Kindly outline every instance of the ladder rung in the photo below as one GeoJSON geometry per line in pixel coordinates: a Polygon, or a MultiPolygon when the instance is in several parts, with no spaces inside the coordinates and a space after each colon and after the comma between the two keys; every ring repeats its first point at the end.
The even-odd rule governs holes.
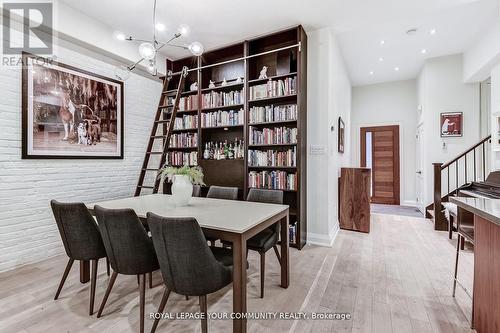
{"type": "Polygon", "coordinates": [[[141,188],[150,189],[154,189],[154,187],[153,186],[149,186],[139,185],[136,187],[141,188]]]}
{"type": "Polygon", "coordinates": [[[156,154],[163,154],[163,152],[146,152],[146,154],[151,154],[149,155],[156,154]]]}
{"type": "Polygon", "coordinates": [[[142,171],[159,171],[160,169],[149,168],[146,168],[142,169],[142,171]]]}
{"type": "Polygon", "coordinates": [[[163,138],[167,135],[153,135],[155,136],[151,136],[150,138],[163,138]]]}
{"type": "Polygon", "coordinates": [[[169,120],[159,120],[155,121],[155,123],[167,123],[171,121],[169,120]]]}
{"type": "Polygon", "coordinates": [[[168,94],[177,92],[177,89],[173,89],[171,90],[164,91],[161,93],[165,94],[168,94]]]}
{"type": "Polygon", "coordinates": [[[159,105],[158,107],[159,109],[170,108],[174,106],[172,105],[159,105]]]}

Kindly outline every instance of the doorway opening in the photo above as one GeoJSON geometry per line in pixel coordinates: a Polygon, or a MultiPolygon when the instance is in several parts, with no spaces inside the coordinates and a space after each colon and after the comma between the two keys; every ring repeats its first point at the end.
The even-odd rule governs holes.
{"type": "Polygon", "coordinates": [[[386,126],[363,127],[360,129],[361,147],[361,167],[366,167],[372,169],[371,186],[371,202],[377,204],[400,205],[400,172],[399,149],[399,125],[386,126]]]}

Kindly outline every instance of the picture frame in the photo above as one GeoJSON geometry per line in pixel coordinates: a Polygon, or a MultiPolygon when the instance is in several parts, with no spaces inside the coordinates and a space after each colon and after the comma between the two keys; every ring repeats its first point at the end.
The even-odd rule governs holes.
{"type": "Polygon", "coordinates": [[[440,137],[463,137],[463,112],[445,112],[440,114],[440,137]]]}
{"type": "Polygon", "coordinates": [[[124,153],[124,95],[123,82],[71,66],[28,53],[22,52],[22,159],[123,159],[124,153]]]}
{"type": "Polygon", "coordinates": [[[345,124],[341,117],[339,117],[338,120],[338,152],[343,154],[344,153],[345,141],[345,124]]]}

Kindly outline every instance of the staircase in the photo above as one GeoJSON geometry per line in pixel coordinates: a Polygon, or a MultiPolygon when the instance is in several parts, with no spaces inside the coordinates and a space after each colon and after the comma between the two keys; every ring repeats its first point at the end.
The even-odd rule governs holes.
{"type": "Polygon", "coordinates": [[[441,202],[447,202],[449,197],[457,194],[460,187],[472,181],[484,181],[489,173],[490,169],[489,159],[491,147],[491,134],[446,164],[441,163],[433,163],[434,175],[433,203],[426,207],[426,218],[430,218],[434,220],[435,230],[443,231],[448,229],[448,223],[444,213],[444,208],[441,202]]]}
{"type": "Polygon", "coordinates": [[[170,71],[164,79],[162,91],[147,147],[139,178],[136,188],[135,196],[140,196],[143,190],[148,190],[148,193],[158,193],[160,182],[159,172],[165,163],[170,143],[170,138],[173,130],[182,91],[185,79],[188,73],[188,68],[184,67],[180,73],[178,88],[174,90],[167,90],[173,75],[170,71]],[[169,100],[168,96],[175,93],[175,99],[173,99],[173,104],[169,104],[169,100]]]}

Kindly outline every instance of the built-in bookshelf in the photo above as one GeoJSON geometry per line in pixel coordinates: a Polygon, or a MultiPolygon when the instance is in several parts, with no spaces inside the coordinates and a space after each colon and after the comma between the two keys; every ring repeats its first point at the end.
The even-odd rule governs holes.
{"type": "MultiPolygon", "coordinates": [[[[306,83],[307,37],[301,26],[204,53],[202,57],[192,57],[167,62],[167,69],[177,72],[184,66],[194,70],[189,71],[181,97],[167,160],[171,165],[199,165],[203,168],[207,187],[202,189],[203,195],[213,185],[239,187],[239,198],[244,200],[250,188],[277,189],[284,191],[284,203],[290,206],[290,245],[300,249],[305,245],[307,229],[306,216],[306,150],[307,90],[306,83]],[[267,78],[259,78],[263,66],[267,66],[267,78]],[[199,84],[196,91],[189,90],[193,83],[199,84]]],[[[167,116],[171,111],[179,79],[174,77],[163,94],[167,95],[165,105],[161,107],[167,116]]],[[[169,184],[164,184],[163,191],[170,192],[169,184]]]]}

